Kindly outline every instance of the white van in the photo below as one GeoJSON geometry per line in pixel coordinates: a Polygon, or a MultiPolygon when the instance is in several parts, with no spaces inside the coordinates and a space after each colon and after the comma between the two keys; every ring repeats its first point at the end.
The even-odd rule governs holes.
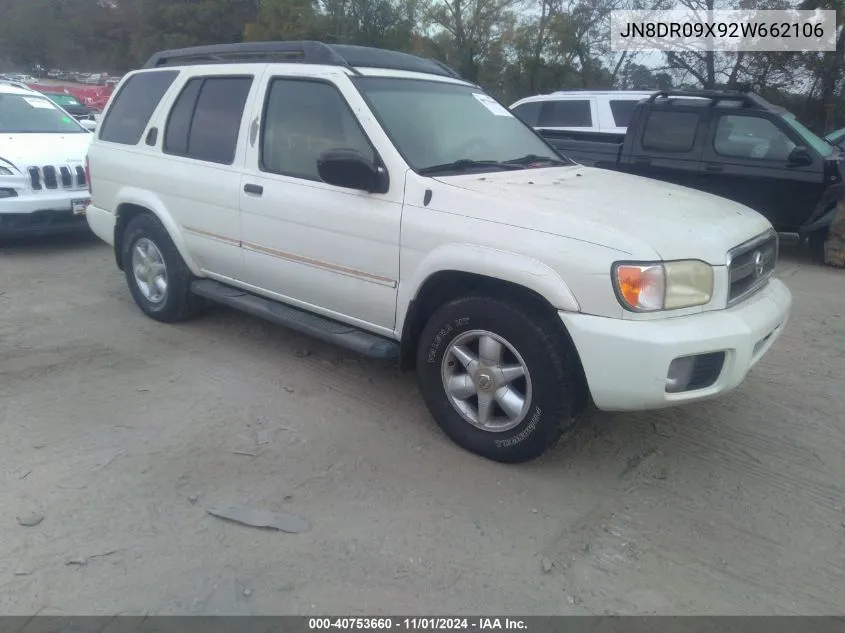
{"type": "Polygon", "coordinates": [[[559,91],[554,93],[529,97],[519,100],[510,106],[511,111],[527,124],[537,129],[565,131],[583,133],[587,136],[596,134],[611,134],[624,135],[634,106],[638,102],[652,95],[655,91],[559,91]]]}

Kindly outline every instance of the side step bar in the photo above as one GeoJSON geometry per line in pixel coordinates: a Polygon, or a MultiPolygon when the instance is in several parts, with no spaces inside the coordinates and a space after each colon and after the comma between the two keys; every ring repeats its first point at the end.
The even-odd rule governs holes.
{"type": "Polygon", "coordinates": [[[398,362],[400,343],[321,316],[208,279],[201,279],[193,282],[190,288],[194,293],[207,299],[282,325],[313,337],[345,348],[370,357],[398,362]]]}

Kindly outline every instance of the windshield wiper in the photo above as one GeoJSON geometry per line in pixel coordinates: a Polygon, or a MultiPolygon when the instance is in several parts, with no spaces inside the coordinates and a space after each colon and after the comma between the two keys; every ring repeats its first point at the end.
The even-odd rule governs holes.
{"type": "Polygon", "coordinates": [[[508,160],[503,162],[510,164],[522,165],[527,166],[536,163],[550,163],[556,165],[564,165],[568,164],[567,162],[559,159],[532,154],[528,154],[521,157],[508,160]]]}
{"type": "Polygon", "coordinates": [[[475,168],[483,168],[492,167],[506,170],[525,169],[523,165],[517,164],[510,161],[506,162],[491,160],[476,160],[463,158],[452,162],[430,166],[417,170],[420,175],[428,175],[441,172],[456,171],[460,172],[475,168]]]}

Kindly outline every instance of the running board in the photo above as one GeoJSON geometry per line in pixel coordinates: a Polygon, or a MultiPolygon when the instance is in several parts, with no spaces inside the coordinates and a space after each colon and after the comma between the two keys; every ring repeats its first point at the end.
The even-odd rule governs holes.
{"type": "Polygon", "coordinates": [[[193,282],[191,286],[192,292],[200,296],[261,318],[277,323],[326,342],[334,344],[367,356],[385,360],[398,361],[400,343],[324,317],[208,279],[201,279],[193,282]]]}

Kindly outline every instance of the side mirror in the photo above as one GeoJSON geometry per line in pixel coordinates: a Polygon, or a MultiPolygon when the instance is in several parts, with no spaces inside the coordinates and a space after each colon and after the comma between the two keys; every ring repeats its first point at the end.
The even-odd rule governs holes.
{"type": "Polygon", "coordinates": [[[79,121],[80,125],[86,129],[90,132],[94,132],[97,127],[97,122],[89,119],[79,121]]]}
{"type": "Polygon", "coordinates": [[[342,148],[329,150],[321,153],[317,161],[318,173],[321,179],[326,183],[341,187],[379,193],[387,192],[387,174],[371,161],[355,150],[342,148]]]}
{"type": "Polygon", "coordinates": [[[787,164],[790,166],[805,166],[813,164],[813,158],[808,148],[803,146],[797,146],[792,150],[787,158],[787,164]]]}

